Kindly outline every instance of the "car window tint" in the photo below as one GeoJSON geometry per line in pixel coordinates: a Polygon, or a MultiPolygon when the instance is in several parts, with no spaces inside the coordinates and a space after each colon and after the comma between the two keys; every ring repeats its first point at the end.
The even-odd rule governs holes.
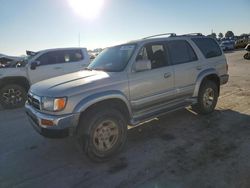
{"type": "Polygon", "coordinates": [[[58,62],[58,56],[56,52],[48,52],[44,54],[40,56],[40,57],[36,60],[40,62],[40,65],[46,65],[57,64],[58,62]]]}
{"type": "Polygon", "coordinates": [[[173,65],[179,64],[186,63],[194,61],[198,60],[197,59],[197,57],[193,49],[187,41],[183,40],[174,40],[172,41],[168,41],[167,44],[168,47],[171,60],[173,65]]]}
{"type": "Polygon", "coordinates": [[[192,39],[194,42],[198,47],[206,58],[210,58],[215,57],[223,55],[222,54],[221,50],[218,44],[216,43],[214,39],[208,38],[194,38],[192,39]]]}
{"type": "Polygon", "coordinates": [[[152,49],[153,53],[154,53],[159,50],[165,51],[164,50],[164,49],[163,45],[152,45],[152,49]]]}
{"type": "Polygon", "coordinates": [[[164,46],[164,44],[147,44],[141,49],[137,56],[136,60],[149,60],[151,61],[151,65],[152,69],[154,69],[162,67],[167,66],[167,62],[166,53],[164,46]]]}
{"type": "Polygon", "coordinates": [[[80,50],[67,50],[69,51],[65,51],[64,58],[64,62],[75,62],[83,60],[83,58],[82,51],[80,50]]]}
{"type": "Polygon", "coordinates": [[[76,62],[80,61],[84,58],[80,49],[78,50],[63,50],[48,52],[40,56],[40,57],[36,60],[40,62],[40,65],[48,65],[61,63],[76,62]]]}

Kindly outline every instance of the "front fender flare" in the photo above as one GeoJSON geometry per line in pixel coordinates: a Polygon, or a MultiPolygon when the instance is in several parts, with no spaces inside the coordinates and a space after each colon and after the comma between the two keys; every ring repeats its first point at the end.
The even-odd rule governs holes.
{"type": "Polygon", "coordinates": [[[94,94],[87,97],[83,99],[78,103],[74,109],[75,114],[76,113],[80,113],[84,111],[89,107],[92,105],[105,100],[112,99],[119,99],[125,103],[126,104],[130,117],[132,114],[132,110],[130,106],[129,100],[127,98],[123,93],[119,91],[114,90],[112,91],[107,91],[94,94]]]}

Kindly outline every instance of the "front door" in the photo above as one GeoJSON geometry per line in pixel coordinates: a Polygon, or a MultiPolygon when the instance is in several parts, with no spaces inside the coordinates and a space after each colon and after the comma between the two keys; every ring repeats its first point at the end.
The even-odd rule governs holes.
{"type": "Polygon", "coordinates": [[[46,52],[33,61],[35,61],[38,63],[37,67],[33,70],[30,69],[30,67],[28,67],[28,72],[31,84],[54,77],[59,76],[64,74],[64,68],[63,70],[64,62],[60,57],[60,55],[58,51],[49,51],[51,52],[46,52]]]}
{"type": "Polygon", "coordinates": [[[142,48],[137,56],[136,60],[140,60],[142,59],[151,61],[151,70],[148,70],[140,72],[135,71],[130,73],[129,77],[130,99],[132,107],[134,113],[144,110],[144,111],[149,108],[151,109],[160,105],[161,103],[171,99],[175,95],[174,84],[174,76],[173,67],[168,65],[168,60],[166,51],[164,43],[151,43],[147,44],[142,48]]]}

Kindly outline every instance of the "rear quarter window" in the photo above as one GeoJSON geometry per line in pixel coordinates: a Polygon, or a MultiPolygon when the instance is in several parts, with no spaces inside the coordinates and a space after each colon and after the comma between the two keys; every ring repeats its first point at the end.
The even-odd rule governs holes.
{"type": "Polygon", "coordinates": [[[222,54],[222,52],[219,46],[215,40],[210,38],[193,38],[192,40],[198,47],[205,57],[206,58],[211,58],[215,57],[223,55],[222,54]]]}

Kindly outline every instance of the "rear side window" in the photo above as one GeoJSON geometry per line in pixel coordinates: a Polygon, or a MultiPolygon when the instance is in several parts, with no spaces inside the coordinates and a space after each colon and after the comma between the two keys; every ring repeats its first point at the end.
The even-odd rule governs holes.
{"type": "Polygon", "coordinates": [[[66,50],[68,51],[64,51],[63,54],[64,58],[63,56],[64,62],[75,62],[83,60],[83,58],[82,51],[80,50],[66,50]]]}
{"type": "Polygon", "coordinates": [[[208,38],[194,38],[192,39],[193,41],[198,47],[206,58],[211,58],[219,56],[223,55],[222,54],[221,50],[219,46],[214,39],[208,38]]]}
{"type": "Polygon", "coordinates": [[[197,60],[197,57],[193,49],[187,41],[183,40],[175,40],[171,41],[168,41],[167,44],[168,47],[171,60],[174,65],[191,62],[197,60]]]}

